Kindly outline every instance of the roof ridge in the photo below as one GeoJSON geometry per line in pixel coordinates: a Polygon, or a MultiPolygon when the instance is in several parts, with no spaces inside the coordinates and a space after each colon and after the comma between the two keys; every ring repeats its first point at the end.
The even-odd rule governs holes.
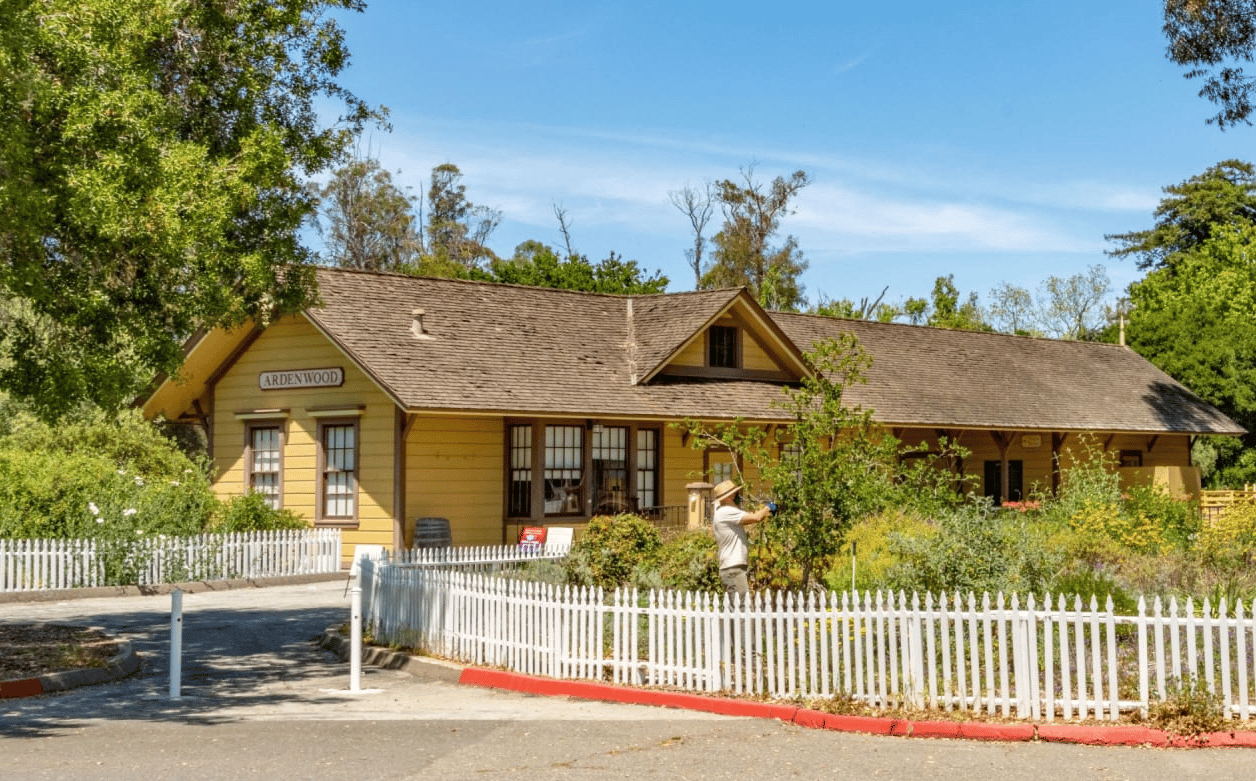
{"type": "Polygon", "coordinates": [[[319,265],[316,270],[332,273],[355,274],[367,276],[442,283],[453,283],[471,286],[537,291],[578,295],[590,297],[599,297],[617,300],[646,297],[657,295],[666,296],[675,294],[664,293],[660,294],[622,294],[549,287],[492,281],[427,275],[416,275],[399,272],[349,268],[319,265]]]}
{"type": "Polygon", "coordinates": [[[1060,344],[1073,344],[1102,346],[1129,349],[1128,345],[1122,345],[1107,342],[1057,338],[1024,334],[1013,334],[994,330],[988,331],[932,326],[924,324],[888,322],[858,318],[833,316],[806,312],[795,312],[768,310],[768,314],[774,318],[779,315],[803,318],[820,321],[835,321],[865,324],[880,327],[918,329],[936,332],[945,332],[978,335],[989,337],[1002,337],[1060,344]]]}

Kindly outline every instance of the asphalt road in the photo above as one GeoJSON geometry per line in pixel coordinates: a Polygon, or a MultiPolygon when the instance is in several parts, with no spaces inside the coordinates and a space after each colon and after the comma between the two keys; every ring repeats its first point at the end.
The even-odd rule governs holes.
{"type": "Polygon", "coordinates": [[[141,781],[262,778],[287,780],[362,777],[374,779],[596,779],[624,777],[682,779],[933,779],[996,775],[1002,779],[1230,779],[1256,776],[1256,751],[1107,748],[1050,744],[1006,744],[877,737],[809,730],[782,723],[628,705],[545,698],[456,685],[456,670],[431,664],[416,674],[366,668],[361,693],[349,693],[348,666],[312,642],[325,627],[347,621],[348,601],[343,581],[315,584],[184,595],[183,699],[169,700],[169,595],[0,605],[0,623],[41,621],[100,626],[130,638],[145,659],[140,674],[123,681],[53,695],[0,701],[0,780],[85,779],[141,781]]]}

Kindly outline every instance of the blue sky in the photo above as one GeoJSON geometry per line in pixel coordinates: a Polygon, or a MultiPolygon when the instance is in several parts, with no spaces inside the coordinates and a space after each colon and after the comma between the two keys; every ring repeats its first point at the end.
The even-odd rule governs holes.
{"type": "Polygon", "coordinates": [[[862,3],[469,1],[453,2],[381,2],[342,18],[353,58],[341,82],[361,98],[390,108],[393,132],[369,132],[362,146],[421,196],[432,167],[450,161],[461,168],[470,201],[501,210],[504,220],[488,244],[504,256],[526,238],[562,246],[553,204],[567,211],[575,247],[595,261],[613,251],[669,276],[672,291],[694,287],[683,251],[692,244],[687,220],[668,200],[668,191],[730,177],[752,162],[763,182],[801,168],[813,176],[781,230],[796,237],[811,266],[802,279],[809,299],[875,297],[888,285],[887,302],[928,294],[937,275],[953,274],[961,293],[977,292],[984,304],[1001,281],[1034,289],[1047,275],[1068,276],[1103,263],[1117,291],[1141,276],[1132,261],[1107,258],[1104,235],[1149,227],[1163,187],[1183,180],[1224,159],[1253,159],[1256,129],[1219,130],[1204,122],[1215,110],[1165,57],[1160,4],[1146,0],[862,3]]]}

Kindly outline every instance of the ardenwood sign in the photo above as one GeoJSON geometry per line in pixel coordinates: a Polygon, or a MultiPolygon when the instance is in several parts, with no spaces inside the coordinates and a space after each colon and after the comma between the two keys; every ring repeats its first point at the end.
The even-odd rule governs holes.
{"type": "Polygon", "coordinates": [[[259,386],[261,390],[267,390],[324,387],[337,387],[344,384],[344,371],[342,367],[325,368],[273,371],[264,371],[259,374],[259,386]]]}

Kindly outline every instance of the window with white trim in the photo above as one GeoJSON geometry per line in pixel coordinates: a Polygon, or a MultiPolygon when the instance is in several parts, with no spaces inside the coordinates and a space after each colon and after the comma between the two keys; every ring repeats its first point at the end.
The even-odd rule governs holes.
{"type": "Polygon", "coordinates": [[[332,522],[354,522],[357,516],[358,452],[358,425],[356,421],[326,421],[319,424],[320,467],[318,520],[332,522]]]}
{"type": "Polygon", "coordinates": [[[246,484],[249,492],[261,495],[269,507],[277,510],[282,508],[282,469],[283,437],[282,426],[278,423],[247,425],[246,484]]]}

